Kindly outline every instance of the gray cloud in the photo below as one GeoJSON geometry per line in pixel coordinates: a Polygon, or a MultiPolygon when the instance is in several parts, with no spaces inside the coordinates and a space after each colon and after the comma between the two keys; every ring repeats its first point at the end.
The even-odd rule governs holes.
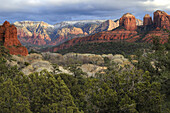
{"type": "Polygon", "coordinates": [[[125,13],[129,12],[133,14],[138,18],[142,18],[146,13],[152,14],[153,12],[154,11],[158,9],[167,11],[167,13],[170,12],[170,1],[168,0],[4,0],[0,0],[1,4],[0,5],[0,21],[1,23],[6,20],[8,20],[12,22],[19,21],[27,20],[38,21],[45,21],[49,23],[53,24],[57,22],[66,20],[93,19],[115,19],[119,18],[125,13]]]}

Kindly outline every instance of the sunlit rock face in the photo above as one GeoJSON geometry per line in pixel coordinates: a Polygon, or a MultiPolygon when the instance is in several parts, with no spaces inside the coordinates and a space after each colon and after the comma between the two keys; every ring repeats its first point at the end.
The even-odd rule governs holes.
{"type": "Polygon", "coordinates": [[[137,29],[136,20],[135,16],[129,13],[127,13],[123,15],[120,19],[119,27],[120,26],[126,27],[124,28],[127,30],[136,30],[137,29]]]}
{"type": "Polygon", "coordinates": [[[157,10],[158,11],[154,12],[154,23],[155,27],[163,28],[166,29],[170,29],[170,15],[167,14],[167,13],[163,11],[157,10]]]}
{"type": "Polygon", "coordinates": [[[152,25],[153,24],[152,19],[152,17],[148,14],[146,14],[143,19],[143,25],[145,26],[152,25]]]}
{"type": "Polygon", "coordinates": [[[7,21],[6,20],[2,26],[0,26],[0,43],[1,41],[3,46],[5,46],[8,50],[9,48],[9,53],[15,55],[20,55],[24,56],[28,55],[27,47],[26,49],[24,46],[23,47],[17,37],[17,28],[13,25],[12,25],[7,21]]]}

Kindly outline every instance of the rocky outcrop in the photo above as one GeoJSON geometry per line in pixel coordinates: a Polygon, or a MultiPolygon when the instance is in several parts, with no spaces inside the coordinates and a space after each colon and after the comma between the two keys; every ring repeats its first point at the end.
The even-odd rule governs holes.
{"type": "Polygon", "coordinates": [[[6,20],[2,26],[0,26],[0,41],[1,41],[3,46],[4,46],[8,49],[9,49],[10,54],[19,55],[21,55],[26,56],[28,53],[27,49],[21,45],[21,44],[17,37],[17,28],[13,25],[12,25],[7,21],[6,20]]]}
{"type": "Polygon", "coordinates": [[[98,65],[100,65],[104,64],[104,58],[103,60],[102,56],[93,54],[86,54],[72,53],[68,53],[64,55],[63,56],[64,60],[68,62],[70,61],[68,60],[73,60],[74,62],[74,59],[76,63],[77,61],[82,63],[85,64],[90,63],[98,65]]]}
{"type": "Polygon", "coordinates": [[[91,64],[82,64],[84,65],[80,66],[80,69],[85,73],[87,73],[87,77],[95,77],[96,73],[106,73],[103,71],[107,70],[107,67],[100,66],[91,64]]]}
{"type": "Polygon", "coordinates": [[[65,64],[77,63],[78,62],[84,64],[91,63],[97,65],[102,65],[104,64],[104,60],[102,56],[101,55],[89,54],[85,54],[73,53],[69,53],[62,55],[57,53],[43,52],[42,53],[43,59],[46,60],[50,61],[51,63],[62,64],[60,65],[65,64]]]}
{"type": "Polygon", "coordinates": [[[127,13],[123,15],[120,19],[119,26],[123,26],[126,30],[136,30],[137,28],[136,24],[136,20],[135,16],[129,13],[127,13]]]}
{"type": "Polygon", "coordinates": [[[14,55],[12,55],[12,59],[14,60],[8,61],[7,61],[6,65],[8,66],[12,66],[17,65],[18,69],[22,71],[25,75],[28,75],[34,72],[39,72],[45,69],[50,72],[53,72],[53,68],[52,64],[48,61],[46,61],[42,59],[42,55],[38,54],[33,53],[35,54],[30,54],[26,56],[23,57],[22,55],[21,57],[14,55]]]}
{"type": "Polygon", "coordinates": [[[169,16],[166,12],[158,10],[155,12],[154,13],[154,26],[157,27],[166,29],[170,29],[170,14],[169,16]]]}
{"type": "Polygon", "coordinates": [[[118,68],[122,67],[122,68],[126,66],[127,65],[133,67],[133,66],[129,60],[123,57],[125,56],[118,54],[117,54],[113,56],[111,62],[114,63],[120,67],[118,68]]]}
{"type": "Polygon", "coordinates": [[[53,68],[51,64],[52,63],[50,63],[47,61],[36,61],[34,62],[28,66],[22,69],[21,71],[26,75],[28,75],[34,72],[41,72],[42,70],[46,70],[50,72],[53,72],[53,68]]]}
{"type": "Polygon", "coordinates": [[[153,24],[152,19],[152,17],[148,14],[146,14],[143,19],[143,25],[145,26],[152,25],[153,24]]]}
{"type": "Polygon", "coordinates": [[[35,53],[27,55],[28,56],[22,56],[12,55],[12,59],[14,60],[7,60],[6,65],[11,67],[17,65],[18,69],[22,71],[25,75],[28,75],[35,72],[39,72],[45,69],[50,72],[57,74],[62,73],[66,73],[74,76],[74,74],[70,69],[72,65],[73,67],[72,63],[70,66],[69,62],[71,62],[74,64],[79,64],[77,65],[73,65],[77,67],[74,67],[81,70],[84,72],[85,77],[90,77],[93,76],[94,78],[97,73],[104,74],[108,68],[104,66],[103,66],[105,62],[104,63],[104,58],[106,57],[110,59],[110,62],[115,69],[120,69],[120,66],[122,70],[123,70],[127,69],[127,65],[131,67],[133,67],[133,65],[128,61],[130,60],[126,59],[123,55],[118,54],[114,55],[110,54],[99,55],[93,54],[88,54],[72,53],[68,53],[64,55],[58,54],[59,53],[55,53],[45,52],[47,53],[37,54],[35,53]],[[77,61],[73,63],[72,60],[73,60],[77,61]],[[62,61],[62,65],[61,63],[62,61]]]}

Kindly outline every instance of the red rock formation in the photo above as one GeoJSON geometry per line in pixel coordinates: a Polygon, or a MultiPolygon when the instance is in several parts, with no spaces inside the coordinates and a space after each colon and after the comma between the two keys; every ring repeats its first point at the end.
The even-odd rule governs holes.
{"type": "Polygon", "coordinates": [[[157,36],[158,37],[160,37],[160,40],[162,44],[166,42],[167,42],[169,35],[170,34],[164,31],[158,30],[160,31],[156,30],[152,30],[154,31],[151,31],[147,34],[146,34],[144,38],[142,38],[143,43],[144,42],[147,42],[152,43],[153,39],[153,38],[157,36]]]}
{"type": "MultiPolygon", "coordinates": [[[[69,48],[70,46],[74,46],[76,44],[80,43],[97,42],[105,42],[118,41],[135,42],[141,41],[142,42],[152,42],[154,36],[159,36],[162,43],[165,43],[167,40],[169,35],[166,31],[162,31],[158,26],[155,28],[153,30],[152,26],[150,30],[150,27],[146,30],[144,26],[148,25],[153,25],[152,23],[152,19],[149,15],[145,15],[144,20],[144,25],[137,28],[135,18],[134,16],[128,13],[129,14],[122,15],[124,16],[120,19],[120,27],[117,28],[112,31],[106,31],[100,32],[90,36],[77,38],[72,39],[68,41],[67,42],[55,47],[48,49],[50,50],[45,50],[48,51],[55,52],[59,50],[69,48]],[[122,28],[121,26],[122,26],[127,29],[122,29],[122,28]]],[[[162,25],[163,22],[162,21],[160,25],[162,25]]],[[[165,24],[163,24],[164,26],[162,27],[165,27],[165,24]]],[[[158,24],[160,23],[158,22],[157,22],[158,24]]]]}
{"type": "Polygon", "coordinates": [[[168,29],[166,28],[170,28],[169,21],[170,16],[164,12],[160,11],[156,11],[154,14],[154,23],[153,25],[152,18],[147,14],[145,15],[143,24],[144,26],[141,26],[137,27],[136,24],[135,17],[131,14],[128,13],[122,16],[120,20],[120,27],[117,28],[111,31],[106,31],[100,32],[90,36],[78,38],[75,38],[68,41],[67,42],[55,47],[48,49],[50,50],[45,50],[48,51],[55,52],[59,50],[69,48],[70,46],[74,46],[76,44],[80,43],[99,42],[104,42],[117,41],[136,42],[147,42],[151,43],[152,42],[154,37],[156,36],[160,37],[160,39],[162,42],[163,43],[167,42],[168,36],[169,38],[169,33],[168,33],[165,31],[161,30],[161,28],[168,29]],[[122,29],[123,26],[126,29],[122,29]],[[145,26],[148,26],[147,29],[145,26]],[[153,26],[154,24],[155,26],[154,28],[153,26]],[[152,25],[150,26],[147,25],[152,25]]]}
{"type": "Polygon", "coordinates": [[[95,34],[90,36],[77,38],[72,39],[58,46],[50,48],[51,49],[46,49],[45,51],[57,52],[59,50],[66,49],[79,43],[83,43],[98,42],[111,42],[124,41],[133,43],[134,42],[138,42],[140,39],[140,42],[147,42],[152,43],[153,39],[155,36],[159,36],[162,43],[168,42],[167,41],[169,35],[170,34],[164,31],[159,30],[159,31],[157,30],[149,31],[144,37],[143,36],[143,33],[139,34],[135,31],[124,30],[122,29],[116,29],[118,30],[110,31],[106,31],[98,33],[95,34]],[[143,38],[141,40],[141,38],[142,36],[143,38]]]}
{"type": "Polygon", "coordinates": [[[135,16],[129,13],[127,13],[123,15],[120,19],[119,26],[121,26],[125,27],[126,30],[136,30],[137,28],[136,24],[136,20],[135,16]]]}
{"type": "Polygon", "coordinates": [[[153,24],[151,16],[148,14],[146,14],[143,19],[143,24],[144,26],[151,25],[153,24]]]}
{"type": "MultiPolygon", "coordinates": [[[[75,45],[75,44],[83,42],[83,43],[90,42],[104,42],[119,41],[126,41],[137,35],[137,32],[136,31],[132,31],[121,29],[117,30],[111,31],[106,31],[98,33],[95,34],[90,36],[77,38],[72,39],[65,43],[60,45],[57,47],[51,48],[50,50],[46,50],[48,51],[55,52],[59,50],[69,48],[71,46],[75,45]]],[[[136,39],[133,41],[136,41],[137,37],[136,39]]]]}
{"type": "Polygon", "coordinates": [[[28,53],[27,49],[21,45],[20,41],[17,39],[17,29],[14,25],[10,25],[10,23],[6,21],[5,21],[3,25],[1,26],[0,27],[0,40],[4,46],[8,49],[9,49],[10,54],[19,55],[17,54],[21,55],[26,56],[28,53]]]}
{"type": "Polygon", "coordinates": [[[167,13],[163,11],[157,10],[158,11],[154,12],[154,23],[155,27],[163,28],[170,29],[170,15],[167,14],[167,13]]]}

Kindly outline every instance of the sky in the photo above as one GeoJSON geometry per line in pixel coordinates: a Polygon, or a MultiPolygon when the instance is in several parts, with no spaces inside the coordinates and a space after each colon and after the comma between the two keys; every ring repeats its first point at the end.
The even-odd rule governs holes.
{"type": "Polygon", "coordinates": [[[33,21],[42,21],[46,22],[50,24],[53,24],[64,21],[81,20],[85,20],[108,19],[119,19],[123,14],[127,13],[131,13],[136,16],[135,17],[142,20],[145,14],[149,14],[153,17],[153,12],[157,10],[162,10],[170,14],[170,0],[0,0],[0,23],[2,23],[6,20],[12,23],[16,21],[26,21],[24,20],[33,21]]]}

